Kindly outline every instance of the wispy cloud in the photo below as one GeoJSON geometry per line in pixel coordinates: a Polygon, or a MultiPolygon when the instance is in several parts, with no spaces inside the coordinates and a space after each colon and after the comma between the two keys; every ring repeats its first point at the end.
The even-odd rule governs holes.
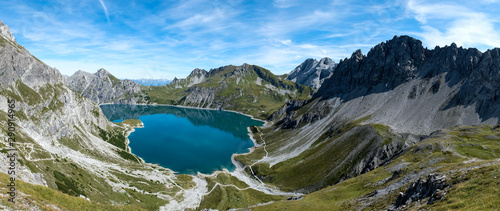
{"type": "Polygon", "coordinates": [[[105,0],[99,0],[100,4],[101,4],[103,9],[105,13],[106,18],[109,24],[110,20],[109,17],[109,13],[104,1],[105,0]]]}
{"type": "Polygon", "coordinates": [[[80,69],[91,72],[103,67],[119,77],[130,78],[143,76],[169,78],[186,76],[194,68],[208,69],[230,64],[238,65],[248,63],[260,65],[278,74],[287,73],[307,58],[330,57],[336,61],[349,56],[358,48],[366,53],[375,45],[396,35],[409,34],[421,39],[425,46],[448,45],[452,42],[469,47],[489,48],[500,45],[498,31],[500,19],[495,16],[499,13],[498,0],[481,0],[471,3],[464,1],[457,2],[377,0],[360,1],[319,0],[312,4],[308,1],[298,0],[251,1],[235,0],[193,0],[153,2],[135,1],[125,4],[116,0],[52,1],[40,1],[20,0],[15,2],[3,1],[0,17],[14,31],[17,40],[39,58],[69,75],[80,69]]]}

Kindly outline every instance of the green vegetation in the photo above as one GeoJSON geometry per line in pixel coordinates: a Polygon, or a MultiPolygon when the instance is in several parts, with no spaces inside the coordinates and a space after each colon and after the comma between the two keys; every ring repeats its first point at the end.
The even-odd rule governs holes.
{"type": "MultiPolygon", "coordinates": [[[[279,210],[283,209],[292,210],[345,210],[360,209],[361,204],[364,210],[383,210],[394,204],[399,193],[405,191],[411,181],[415,181],[419,178],[425,177],[431,173],[435,173],[447,176],[447,183],[451,185],[446,191],[446,195],[443,200],[428,204],[424,201],[411,206],[411,209],[451,210],[494,210],[500,208],[500,202],[494,199],[500,197],[500,191],[497,187],[500,180],[500,164],[491,153],[498,146],[500,130],[487,126],[463,126],[444,131],[440,134],[424,140],[413,146],[402,154],[385,165],[377,168],[372,171],[306,195],[301,200],[289,201],[284,200],[270,204],[257,207],[252,210],[279,210]],[[480,149],[475,148],[467,149],[461,146],[469,142],[482,145],[480,149]],[[376,197],[376,191],[387,187],[387,194],[376,197]],[[485,160],[473,160],[482,156],[485,160]],[[406,178],[413,178],[410,182],[406,178]]],[[[385,129],[380,125],[374,125],[379,129],[385,129]]]]}
{"type": "Polygon", "coordinates": [[[81,190],[82,186],[82,185],[75,181],[71,178],[66,177],[65,175],[58,171],[54,171],[53,173],[56,181],[57,188],[63,192],[64,193],[75,196],[85,195],[84,191],[81,190]]]}
{"type": "Polygon", "coordinates": [[[500,198],[500,189],[497,188],[500,183],[500,165],[493,165],[495,166],[490,166],[472,170],[464,174],[455,175],[451,179],[453,183],[451,188],[443,201],[438,203],[433,204],[430,208],[434,210],[498,210],[500,207],[500,201],[495,199],[500,198]]]}
{"type": "MultiPolygon", "coordinates": [[[[102,210],[109,211],[118,210],[122,211],[129,210],[147,210],[138,206],[128,205],[108,205],[95,202],[96,201],[88,201],[84,198],[72,196],[47,187],[23,182],[22,180],[16,179],[16,189],[19,191],[16,197],[16,203],[7,202],[7,188],[0,188],[2,195],[0,198],[0,205],[6,206],[12,209],[21,210],[27,210],[31,207],[35,206],[43,210],[55,210],[53,205],[64,210],[102,210]]],[[[9,175],[0,172],[0,183],[4,187],[8,184],[4,183],[9,180],[9,175]]]]}
{"type": "MultiPolygon", "coordinates": [[[[345,178],[353,169],[355,164],[361,161],[372,152],[382,146],[396,141],[401,142],[403,140],[389,130],[389,128],[381,125],[361,125],[359,124],[370,117],[366,117],[349,123],[337,128],[333,128],[324,133],[311,147],[297,156],[271,166],[267,163],[260,163],[252,164],[265,155],[265,151],[261,148],[257,148],[254,152],[242,155],[237,155],[235,158],[247,165],[246,172],[252,174],[249,166],[253,164],[252,169],[255,174],[263,181],[277,186],[286,191],[292,191],[303,189],[306,191],[313,191],[336,183],[345,178]]],[[[293,136],[293,130],[281,130],[277,131],[271,128],[261,130],[264,132],[263,138],[266,140],[267,146],[266,147],[267,151],[272,152],[278,149],[285,144],[289,137],[293,136]]],[[[260,132],[256,133],[257,128],[251,130],[258,141],[260,139],[260,132]]]]}
{"type": "MultiPolygon", "coordinates": [[[[37,205],[41,210],[55,210],[48,204],[52,204],[64,210],[156,210],[161,206],[165,205],[168,201],[156,195],[161,194],[174,195],[180,190],[176,187],[171,189],[170,184],[144,179],[142,174],[125,172],[139,171],[146,172],[155,170],[139,162],[138,158],[126,150],[124,131],[130,130],[130,125],[135,126],[140,125],[140,120],[130,120],[125,122],[129,125],[119,124],[105,128],[100,128],[88,120],[83,123],[73,125],[74,134],[52,139],[52,146],[63,145],[90,158],[119,165],[124,171],[117,171],[101,172],[97,169],[88,169],[91,167],[80,167],[81,163],[74,161],[68,157],[63,157],[48,152],[28,135],[23,132],[23,128],[16,129],[16,147],[18,151],[18,164],[27,167],[32,173],[40,173],[47,183],[48,187],[37,186],[24,183],[16,183],[16,188],[27,195],[20,196],[21,204],[11,205],[1,202],[1,204],[21,210],[25,210],[37,205]],[[89,137],[89,132],[120,148],[116,151],[119,156],[134,162],[129,162],[106,150],[96,150],[97,144],[89,142],[94,137],[89,137]],[[83,124],[88,124],[95,131],[85,131],[83,124]],[[120,189],[110,184],[110,182],[124,186],[120,189]],[[78,197],[73,197],[83,195],[91,201],[78,197]],[[22,208],[24,202],[31,206],[22,208]]],[[[59,100],[59,96],[67,94],[66,88],[61,84],[47,84],[39,88],[37,92],[18,80],[15,85],[1,90],[0,94],[17,101],[16,105],[20,107],[23,104],[30,106],[29,112],[35,112],[37,115],[28,115],[21,111],[16,112],[17,116],[24,121],[30,121],[36,124],[43,125],[47,122],[43,117],[48,115],[53,116],[61,116],[65,105],[59,100]],[[48,105],[43,107],[37,105],[48,105]]],[[[5,132],[6,115],[5,111],[0,111],[0,121],[1,131],[5,132]]],[[[89,109],[95,117],[101,117],[97,106],[89,109]]],[[[193,186],[185,177],[181,186],[193,186]]],[[[77,103],[82,103],[83,98],[75,94],[77,103]]],[[[5,144],[0,143],[0,151],[6,152],[5,144]]],[[[5,195],[5,189],[1,189],[5,195]]],[[[8,181],[7,179],[0,182],[8,181]]]]}
{"type": "Polygon", "coordinates": [[[126,138],[123,132],[124,131],[119,131],[114,128],[108,127],[107,130],[101,129],[103,128],[98,127],[99,135],[103,140],[108,142],[116,146],[121,149],[125,150],[126,148],[126,144],[125,142],[126,138]]]}
{"type": "Polygon", "coordinates": [[[459,129],[450,133],[454,135],[460,140],[456,147],[456,151],[462,155],[469,157],[473,157],[481,159],[489,159],[500,158],[500,133],[494,130],[491,130],[490,126],[483,126],[477,127],[463,126],[458,128],[459,129]]]}
{"type": "Polygon", "coordinates": [[[232,176],[224,173],[219,173],[216,178],[210,177],[205,179],[208,181],[208,190],[212,190],[209,195],[204,196],[202,201],[198,209],[210,209],[225,210],[237,208],[244,208],[261,203],[286,199],[286,197],[282,196],[275,196],[266,194],[250,188],[243,182],[232,176]]]}
{"type": "Polygon", "coordinates": [[[117,153],[123,158],[131,161],[140,163],[139,159],[134,155],[124,150],[117,151],[117,153]]]}
{"type": "Polygon", "coordinates": [[[210,76],[201,83],[188,88],[187,87],[188,80],[183,79],[178,83],[174,83],[164,86],[144,87],[143,91],[149,98],[152,103],[175,105],[183,105],[197,107],[222,107],[226,110],[240,111],[258,118],[264,119],[277,110],[289,100],[300,99],[308,99],[313,91],[310,87],[300,85],[290,81],[278,78],[268,70],[251,64],[247,69],[234,66],[228,66],[217,69],[210,72],[210,76]],[[214,97],[212,99],[202,99],[201,102],[195,102],[188,100],[188,96],[199,94],[201,92],[214,97]],[[261,82],[257,83],[259,77],[261,82]]]}
{"type": "Polygon", "coordinates": [[[138,119],[126,119],[128,120],[123,120],[125,121],[118,123],[121,124],[126,124],[131,126],[132,127],[138,127],[142,125],[142,121],[138,119]]]}

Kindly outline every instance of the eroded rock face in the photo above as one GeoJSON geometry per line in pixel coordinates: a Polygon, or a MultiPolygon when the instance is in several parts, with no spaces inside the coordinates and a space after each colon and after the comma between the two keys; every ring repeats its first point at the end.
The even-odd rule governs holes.
{"type": "MultiPolygon", "coordinates": [[[[7,101],[15,99],[16,123],[16,137],[22,140],[19,144],[34,144],[39,155],[51,156],[56,155],[62,157],[77,157],[82,155],[59,143],[61,139],[72,138],[81,140],[81,144],[93,149],[98,148],[103,151],[110,150],[104,154],[115,153],[111,149],[111,145],[96,137],[97,127],[106,128],[110,124],[95,104],[69,89],[65,84],[65,78],[54,68],[50,67],[37,59],[13,40],[7,41],[8,37],[1,35],[0,40],[0,110],[7,113],[7,101]]],[[[43,175],[39,173],[33,173],[25,166],[21,166],[18,176],[25,181],[36,184],[47,185],[43,175]]],[[[19,146],[19,154],[26,156],[25,162],[32,162],[35,158],[19,146]]],[[[6,122],[1,122],[0,124],[4,129],[6,122]]]]}
{"type": "Polygon", "coordinates": [[[78,93],[99,104],[106,103],[131,104],[135,104],[143,100],[141,96],[140,97],[141,89],[140,85],[130,80],[119,80],[104,69],[99,69],[95,74],[88,73],[80,70],[67,79],[67,83],[70,88],[78,93]]]}
{"type": "Polygon", "coordinates": [[[7,26],[0,21],[0,75],[0,88],[5,88],[13,84],[18,80],[22,80],[27,85],[37,90],[41,86],[47,83],[55,84],[64,82],[64,77],[59,73],[57,69],[50,67],[31,55],[26,49],[16,43],[14,38],[10,32],[7,26]]]}
{"type": "Polygon", "coordinates": [[[319,89],[324,81],[326,79],[331,76],[335,69],[336,63],[326,56],[319,61],[315,59],[308,59],[291,71],[287,79],[298,83],[304,85],[312,87],[315,89],[319,89]]]}
{"type": "Polygon", "coordinates": [[[169,87],[174,88],[188,88],[200,83],[204,81],[207,76],[208,72],[206,71],[207,70],[195,68],[190,74],[187,78],[180,79],[176,78],[174,78],[170,84],[168,84],[169,87]]]}
{"type": "Polygon", "coordinates": [[[0,22],[0,35],[13,42],[16,42],[15,38],[11,32],[10,31],[9,27],[6,25],[1,21],[0,22]]]}
{"type": "Polygon", "coordinates": [[[330,78],[326,79],[318,91],[306,105],[308,112],[291,113],[282,119],[282,123],[288,125],[297,125],[302,121],[307,124],[327,117],[336,118],[342,121],[351,121],[365,117],[370,117],[367,122],[384,124],[392,127],[398,132],[404,133],[427,134],[440,129],[461,125],[488,124],[498,124],[500,116],[500,49],[492,49],[483,53],[473,48],[468,49],[460,48],[455,45],[440,47],[431,50],[424,48],[419,40],[407,36],[395,37],[391,40],[382,43],[376,46],[365,56],[359,50],[353,53],[351,57],[341,61],[336,67],[330,78]],[[336,112],[324,116],[325,106],[336,112]]]}
{"type": "Polygon", "coordinates": [[[405,193],[400,193],[394,205],[395,209],[399,209],[403,206],[411,203],[417,201],[425,200],[427,204],[431,204],[438,200],[442,200],[446,194],[446,190],[449,186],[446,181],[446,176],[435,174],[431,174],[424,178],[420,178],[418,181],[411,183],[405,193]]]}

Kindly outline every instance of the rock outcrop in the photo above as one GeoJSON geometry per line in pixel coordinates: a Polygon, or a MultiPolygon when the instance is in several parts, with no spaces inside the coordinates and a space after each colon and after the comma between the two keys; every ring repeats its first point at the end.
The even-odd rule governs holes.
{"type": "MultiPolygon", "coordinates": [[[[108,208],[97,208],[105,210],[116,203],[132,205],[127,191],[137,191],[136,196],[148,198],[155,197],[159,203],[157,207],[174,200],[168,195],[160,193],[150,194],[150,187],[159,183],[163,184],[161,192],[168,192],[175,177],[172,172],[165,169],[159,171],[157,167],[146,166],[135,156],[131,154],[127,144],[126,134],[133,128],[123,124],[114,124],[107,120],[97,104],[75,92],[66,85],[64,77],[55,69],[50,67],[37,59],[13,40],[9,40],[2,35],[0,39],[0,102],[1,128],[14,128],[15,142],[14,147],[3,141],[0,154],[6,158],[12,147],[16,150],[15,182],[24,181],[26,189],[16,189],[16,202],[9,205],[12,209],[29,210],[37,210],[46,206],[56,210],[75,209],[49,199],[40,200],[38,191],[49,191],[55,197],[65,194],[65,201],[72,203],[71,201],[86,202],[77,197],[84,197],[93,202],[99,202],[108,208]],[[136,188],[128,181],[146,181],[136,188]],[[27,182],[47,186],[33,188],[27,182]],[[127,180],[122,177],[126,171],[127,180]],[[7,117],[14,120],[7,122],[7,117]],[[148,180],[143,179],[147,175],[148,180]]],[[[104,77],[109,74],[101,70],[95,77],[104,77]]],[[[3,177],[7,175],[8,168],[0,168],[3,177]]],[[[143,207],[139,200],[134,201],[136,208],[143,207]]],[[[7,133],[1,133],[0,137],[6,141],[7,133]]],[[[125,87],[133,87],[136,85],[123,83],[125,87]]],[[[5,159],[0,164],[7,166],[5,159]]]]}
{"type": "MultiPolygon", "coordinates": [[[[22,147],[18,147],[20,159],[27,163],[32,162],[38,156],[49,158],[53,156],[68,157],[85,156],[80,153],[76,153],[67,146],[62,145],[58,142],[63,139],[73,138],[81,140],[80,144],[86,145],[90,148],[101,148],[100,152],[108,151],[104,154],[119,156],[112,149],[111,145],[97,138],[97,127],[107,128],[109,123],[96,105],[90,101],[83,98],[68,88],[65,84],[64,77],[55,69],[38,60],[13,40],[8,41],[6,37],[0,36],[0,114],[7,116],[8,100],[15,100],[16,144],[22,146],[31,146],[36,148],[36,156],[31,154],[33,150],[29,151],[22,147]]],[[[48,183],[44,179],[54,177],[49,173],[31,173],[29,171],[42,172],[31,164],[20,168],[25,170],[20,178],[26,181],[30,181],[39,184],[53,186],[54,182],[48,183]]],[[[8,121],[1,121],[0,125],[5,128],[8,121]]]]}
{"type": "Polygon", "coordinates": [[[67,79],[67,83],[70,88],[76,92],[81,94],[87,98],[99,104],[106,103],[131,104],[145,102],[144,98],[141,94],[141,89],[140,85],[130,80],[122,80],[118,79],[104,69],[99,69],[95,74],[88,73],[80,70],[67,79]]]}
{"type": "Polygon", "coordinates": [[[394,205],[394,208],[399,210],[404,206],[413,202],[425,200],[427,204],[431,204],[438,200],[443,200],[446,194],[446,190],[449,186],[444,175],[430,174],[425,178],[421,178],[417,181],[410,184],[405,193],[400,193],[394,205]]]}
{"type": "Polygon", "coordinates": [[[52,84],[63,83],[65,78],[59,73],[57,69],[48,66],[40,61],[21,46],[17,44],[14,37],[7,26],[0,21],[0,61],[2,61],[0,64],[0,89],[2,89],[15,84],[16,80],[22,80],[27,85],[37,90],[40,87],[48,83],[52,84]]]}
{"type": "Polygon", "coordinates": [[[11,32],[10,31],[9,27],[6,25],[1,21],[0,22],[0,35],[7,39],[8,40],[14,42],[16,42],[15,38],[11,32]]]}
{"type": "Polygon", "coordinates": [[[194,85],[201,83],[207,77],[205,76],[209,73],[206,70],[197,68],[193,70],[188,77],[184,79],[180,79],[174,78],[170,84],[168,84],[168,87],[179,88],[188,88],[194,85]]]}
{"type": "MultiPolygon", "coordinates": [[[[308,103],[309,112],[302,112],[298,115],[292,113],[284,118],[299,121],[305,116],[314,116],[318,112],[329,106],[329,111],[336,111],[329,116],[320,114],[321,118],[337,118],[348,121],[370,116],[367,122],[384,124],[392,127],[398,132],[420,134],[428,134],[436,130],[452,127],[457,125],[490,124],[498,124],[500,117],[500,84],[500,49],[489,50],[483,53],[473,48],[468,49],[460,48],[455,45],[440,47],[431,50],[424,48],[419,40],[406,36],[401,36],[375,46],[365,57],[359,50],[354,52],[351,57],[340,62],[331,77],[326,80],[318,91],[308,103]]],[[[315,119],[303,123],[311,123],[319,119],[315,119]]]]}
{"type": "Polygon", "coordinates": [[[315,89],[319,89],[324,81],[325,79],[329,78],[334,71],[337,64],[329,58],[325,57],[318,61],[315,59],[308,59],[291,71],[287,78],[287,79],[298,83],[304,85],[312,87],[315,89]]]}
{"type": "Polygon", "coordinates": [[[263,178],[274,178],[272,183],[295,190],[312,191],[370,171],[389,161],[409,147],[419,142],[421,138],[435,131],[461,125],[498,124],[500,117],[500,101],[498,97],[500,88],[500,49],[489,50],[483,53],[475,49],[464,49],[455,45],[440,47],[431,50],[424,48],[419,40],[406,36],[395,37],[374,47],[364,56],[359,49],[351,57],[340,61],[331,77],[326,80],[310,100],[288,102],[268,119],[274,123],[269,129],[263,129],[264,134],[253,134],[266,140],[267,148],[266,157],[260,157],[260,162],[266,162],[273,167],[260,172],[257,167],[252,170],[263,178]],[[275,178],[285,178],[282,172],[300,172],[311,176],[297,175],[293,185],[275,178]],[[337,156],[344,151],[338,151],[334,146],[340,147],[347,151],[345,156],[337,156]],[[291,164],[290,160],[296,159],[301,158],[300,164],[291,164]],[[328,159],[329,165],[316,164],[328,159]],[[328,172],[320,181],[317,175],[324,175],[328,172]],[[369,125],[375,129],[364,127],[369,125]]]}

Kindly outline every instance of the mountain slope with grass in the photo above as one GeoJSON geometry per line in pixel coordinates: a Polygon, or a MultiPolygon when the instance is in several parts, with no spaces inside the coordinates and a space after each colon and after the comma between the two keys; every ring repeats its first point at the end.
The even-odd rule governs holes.
{"type": "MultiPolygon", "coordinates": [[[[268,118],[274,124],[252,130],[253,135],[259,144],[251,153],[235,157],[248,174],[263,182],[277,186],[283,190],[304,193],[310,193],[352,178],[356,179],[362,175],[387,165],[424,140],[433,132],[462,125],[498,124],[500,115],[498,94],[500,77],[500,58],[499,49],[489,50],[483,53],[475,49],[458,48],[455,44],[431,50],[424,48],[419,40],[406,36],[401,36],[375,46],[366,56],[358,51],[338,64],[332,76],[326,80],[312,99],[304,101],[291,101],[268,118]]],[[[498,140],[498,136],[492,136],[493,140],[498,140]]]]}
{"type": "MultiPolygon", "coordinates": [[[[48,66],[33,56],[13,39],[3,36],[7,32],[3,31],[0,37],[0,126],[1,130],[0,155],[7,157],[9,146],[7,142],[8,128],[8,119],[14,119],[15,131],[15,143],[14,148],[17,152],[16,173],[17,203],[12,203],[1,199],[0,204],[4,209],[83,210],[93,209],[102,210],[155,210],[169,204],[178,204],[188,197],[179,207],[194,208],[201,202],[197,197],[192,197],[193,193],[204,191],[205,182],[187,175],[174,175],[172,171],[154,165],[146,164],[138,157],[130,153],[126,136],[136,127],[141,127],[140,121],[128,120],[118,124],[110,122],[106,119],[98,105],[70,89],[65,83],[63,76],[55,69],[48,66]]],[[[6,159],[1,159],[1,183],[4,188],[8,182],[8,164],[6,159]]],[[[7,189],[1,188],[2,193],[6,193],[7,189]]],[[[5,29],[0,21],[0,28],[5,29]]]]}
{"type": "Polygon", "coordinates": [[[500,180],[500,129],[500,125],[494,126],[481,125],[483,126],[460,126],[435,132],[418,143],[403,151],[400,155],[372,171],[350,179],[344,180],[339,183],[309,194],[304,195],[302,199],[294,201],[282,200],[266,205],[255,207],[254,210],[318,210],[419,210],[423,209],[442,210],[494,210],[500,208],[500,203],[496,200],[490,200],[498,197],[500,193],[496,188],[500,180]]]}
{"type": "MultiPolygon", "coordinates": [[[[285,79],[255,65],[225,66],[208,71],[196,69],[185,79],[177,79],[165,86],[152,87],[128,86],[103,70],[99,71],[95,82],[91,75],[82,72],[76,81],[79,86],[70,88],[60,73],[39,60],[18,44],[6,26],[0,22],[0,138],[0,155],[8,156],[7,134],[9,101],[15,100],[17,171],[18,204],[0,200],[1,209],[82,210],[197,210],[209,209],[226,210],[239,208],[261,210],[289,209],[293,210],[360,209],[372,210],[435,209],[498,209],[500,204],[490,198],[498,198],[500,142],[500,101],[500,48],[481,52],[476,49],[459,48],[455,44],[430,50],[423,47],[420,41],[407,36],[395,37],[374,47],[364,56],[359,50],[340,62],[317,90],[285,79]],[[139,98],[144,102],[239,111],[260,118],[267,118],[269,123],[262,127],[252,127],[248,129],[255,143],[250,152],[232,156],[236,171],[217,171],[210,175],[177,175],[168,169],[145,163],[129,151],[127,135],[143,124],[139,120],[129,119],[117,124],[107,121],[97,103],[138,102],[139,98]]],[[[172,107],[171,112],[187,118],[197,119],[199,125],[212,120],[211,114],[202,111],[182,112],[172,107]]],[[[0,168],[1,199],[6,199],[8,178],[7,168],[0,168]]],[[[140,112],[147,114],[152,108],[146,107],[140,112]]],[[[7,160],[1,160],[0,166],[8,166],[7,160]]]]}
{"type": "Polygon", "coordinates": [[[185,79],[181,79],[173,80],[169,85],[158,87],[147,87],[142,90],[147,94],[151,103],[188,106],[192,107],[239,111],[243,113],[252,115],[258,118],[265,118],[278,109],[287,102],[296,99],[306,100],[313,94],[313,90],[309,87],[281,78],[275,75],[268,70],[255,65],[244,64],[240,66],[225,66],[208,71],[196,69],[185,79]]]}

